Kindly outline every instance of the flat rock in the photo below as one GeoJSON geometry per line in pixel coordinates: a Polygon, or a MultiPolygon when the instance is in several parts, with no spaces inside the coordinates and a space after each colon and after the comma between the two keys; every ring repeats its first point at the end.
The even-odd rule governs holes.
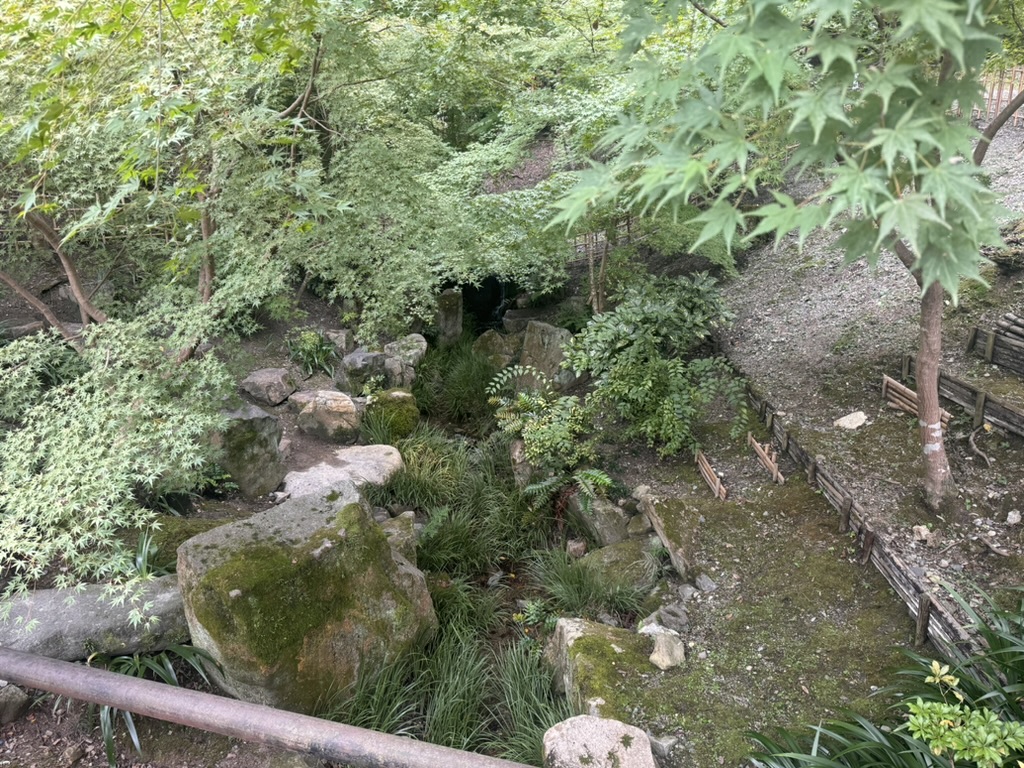
{"type": "Polygon", "coordinates": [[[697,550],[700,518],[700,513],[686,498],[674,499],[659,499],[645,489],[639,498],[639,510],[646,515],[662,543],[668,552],[673,567],[682,578],[686,579],[695,569],[694,554],[697,550]]]}
{"type": "Polygon", "coordinates": [[[864,425],[867,421],[867,415],[862,411],[856,411],[834,421],[832,426],[850,430],[854,430],[864,425]]]}
{"type": "Polygon", "coordinates": [[[126,602],[113,606],[105,585],[88,585],[80,592],[70,589],[51,589],[37,590],[14,600],[9,620],[0,623],[0,646],[61,660],[74,661],[85,659],[95,652],[111,655],[120,655],[162,650],[172,645],[187,642],[189,634],[177,577],[170,575],[154,579],[146,585],[141,601],[152,603],[145,613],[148,620],[132,625],[131,614],[136,605],[126,602]],[[34,628],[26,631],[27,622],[34,622],[34,628]]]}
{"type": "Polygon", "coordinates": [[[546,731],[543,738],[543,759],[545,768],[656,768],[651,746],[646,734],[643,730],[615,720],[587,715],[579,715],[557,724],[546,731]]]}
{"type": "Polygon", "coordinates": [[[240,383],[241,388],[257,401],[273,406],[278,405],[286,400],[298,387],[294,378],[286,368],[268,368],[258,370],[251,373],[240,383]]]}
{"type": "Polygon", "coordinates": [[[384,353],[389,356],[398,358],[408,365],[415,366],[424,358],[428,348],[428,341],[420,334],[412,333],[394,342],[384,345],[384,353]]]}
{"type": "Polygon", "coordinates": [[[338,448],[330,459],[306,469],[289,472],[284,479],[284,491],[294,497],[326,494],[346,483],[351,483],[358,488],[368,485],[382,485],[394,474],[404,467],[401,455],[397,448],[389,445],[369,445],[338,448]]]}
{"type": "Polygon", "coordinates": [[[650,662],[663,671],[680,666],[685,662],[685,646],[681,639],[672,631],[654,633],[654,648],[649,658],[650,662]]]}

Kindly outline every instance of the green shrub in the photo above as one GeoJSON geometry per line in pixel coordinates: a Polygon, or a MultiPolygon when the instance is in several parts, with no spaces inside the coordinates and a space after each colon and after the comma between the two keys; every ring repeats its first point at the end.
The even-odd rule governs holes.
{"type": "Polygon", "coordinates": [[[587,401],[588,410],[617,417],[625,422],[627,435],[643,437],[664,455],[699,448],[695,431],[709,405],[723,396],[737,414],[733,429],[735,436],[745,431],[747,414],[744,384],[724,359],[716,357],[694,357],[716,326],[729,317],[712,278],[702,274],[674,280],[654,279],[629,289],[614,310],[596,316],[566,347],[566,362],[577,374],[588,373],[594,377],[593,390],[587,401]]]}
{"type": "Polygon", "coordinates": [[[300,366],[305,376],[311,376],[319,371],[333,378],[334,374],[334,366],[337,361],[338,355],[337,349],[331,341],[326,338],[322,330],[315,328],[307,328],[291,331],[286,338],[286,344],[292,361],[300,366]]]}
{"type": "Polygon", "coordinates": [[[415,399],[410,393],[400,389],[391,389],[373,395],[368,402],[361,426],[363,436],[368,442],[395,445],[400,440],[409,436],[414,432],[420,421],[420,413],[415,399]]]}
{"type": "MultiPolygon", "coordinates": [[[[138,582],[133,541],[123,533],[147,528],[157,515],[146,501],[187,493],[202,485],[207,467],[215,457],[207,436],[223,428],[222,402],[232,383],[215,354],[179,364],[166,350],[152,327],[143,322],[112,321],[87,328],[82,352],[68,359],[66,343],[51,334],[27,337],[0,348],[0,388],[3,416],[14,427],[0,436],[0,617],[11,607],[7,599],[51,571],[57,586],[64,587],[85,581],[138,582]]],[[[132,618],[141,620],[141,605],[132,618]]]]}

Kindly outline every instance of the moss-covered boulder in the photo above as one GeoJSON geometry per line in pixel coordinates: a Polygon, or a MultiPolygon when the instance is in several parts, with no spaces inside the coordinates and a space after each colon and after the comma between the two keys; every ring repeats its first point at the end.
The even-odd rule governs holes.
{"type": "Polygon", "coordinates": [[[414,431],[420,420],[420,413],[415,397],[408,391],[401,389],[390,389],[373,395],[368,401],[364,418],[377,420],[380,424],[385,425],[392,439],[400,439],[408,436],[414,431]]]}
{"type": "Polygon", "coordinates": [[[656,671],[649,658],[655,643],[650,636],[577,618],[561,618],[558,622],[545,652],[556,671],[555,687],[564,692],[575,712],[630,722],[630,712],[638,691],[643,689],[642,681],[656,671]]]}
{"type": "Polygon", "coordinates": [[[517,361],[522,351],[525,332],[521,332],[507,335],[500,333],[496,330],[490,328],[477,338],[473,345],[473,351],[486,358],[496,369],[501,369],[517,361]]]}
{"type": "Polygon", "coordinates": [[[640,588],[652,586],[657,572],[657,561],[650,540],[646,538],[634,538],[595,550],[585,555],[580,561],[588,567],[604,575],[610,582],[640,588]]]}
{"type": "Polygon", "coordinates": [[[357,680],[362,669],[378,669],[382,664],[418,649],[437,623],[423,575],[392,547],[354,487],[350,483],[331,495],[296,498],[264,513],[211,530],[184,543],[178,550],[178,572],[193,643],[209,652],[223,667],[216,681],[229,693],[244,700],[309,713],[329,695],[338,693],[357,680]]]}
{"type": "Polygon", "coordinates": [[[251,497],[264,495],[276,489],[284,478],[286,471],[279,450],[282,429],[276,417],[253,405],[248,405],[227,413],[228,424],[223,433],[213,437],[214,445],[222,450],[220,462],[244,495],[251,497]]]}

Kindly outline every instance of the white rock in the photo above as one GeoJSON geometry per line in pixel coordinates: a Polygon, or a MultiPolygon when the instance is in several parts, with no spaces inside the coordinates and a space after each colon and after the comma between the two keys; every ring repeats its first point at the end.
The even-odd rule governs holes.
{"type": "Polygon", "coordinates": [[[638,728],[617,721],[586,715],[580,715],[556,724],[545,733],[543,738],[544,768],[657,768],[646,733],[638,728]]]}
{"type": "Polygon", "coordinates": [[[1009,511],[1007,515],[1006,524],[1012,526],[1019,525],[1021,522],[1022,516],[1019,510],[1014,509],[1009,511]]]}
{"type": "Polygon", "coordinates": [[[921,525],[917,525],[912,527],[912,533],[914,541],[926,541],[931,537],[931,532],[927,526],[921,525]]]}
{"type": "Polygon", "coordinates": [[[285,476],[284,491],[293,497],[327,494],[344,481],[350,481],[358,488],[368,485],[381,485],[404,466],[400,453],[395,447],[387,445],[366,445],[341,448],[335,451],[331,459],[304,470],[290,472],[285,476]]]}
{"type": "Polygon", "coordinates": [[[867,420],[866,414],[862,411],[856,411],[834,421],[833,426],[845,429],[855,430],[864,425],[867,420]]]}

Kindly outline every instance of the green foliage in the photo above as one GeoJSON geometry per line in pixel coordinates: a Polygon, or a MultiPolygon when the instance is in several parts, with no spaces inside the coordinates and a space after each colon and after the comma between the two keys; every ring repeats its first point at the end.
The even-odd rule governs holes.
{"type": "Polygon", "coordinates": [[[333,378],[334,374],[334,367],[338,357],[337,349],[331,341],[326,338],[322,330],[315,328],[307,328],[293,330],[287,336],[285,341],[292,361],[299,365],[307,378],[315,373],[323,373],[333,378]]]}
{"type": "Polygon", "coordinates": [[[527,498],[515,488],[508,462],[508,445],[500,440],[488,440],[473,450],[463,441],[450,439],[437,429],[422,425],[410,437],[397,443],[404,460],[404,468],[391,477],[385,485],[365,489],[369,500],[375,505],[400,504],[420,510],[429,518],[418,545],[417,560],[427,570],[474,578],[523,557],[525,553],[545,540],[547,530],[531,515],[527,498]]]}
{"type": "Polygon", "coordinates": [[[586,407],[599,412],[605,410],[625,421],[628,433],[644,437],[664,455],[698,448],[696,429],[707,406],[723,395],[738,415],[733,427],[736,434],[743,428],[745,412],[745,387],[723,358],[686,359],[698,351],[716,326],[729,317],[711,277],[702,274],[674,280],[656,279],[627,289],[615,309],[595,316],[566,348],[566,361],[578,375],[587,371],[595,380],[586,407]]]}
{"type": "Polygon", "coordinates": [[[465,337],[456,344],[443,348],[431,348],[418,366],[413,388],[418,403],[425,414],[448,423],[464,426],[479,434],[487,432],[493,422],[491,409],[488,403],[486,387],[496,370],[487,358],[473,351],[471,338],[465,337]]]}
{"type": "MultiPolygon", "coordinates": [[[[174,665],[183,663],[197,674],[209,685],[209,681],[204,665],[217,665],[205,651],[189,645],[174,645],[157,653],[110,656],[93,654],[86,663],[101,667],[109,671],[141,679],[156,680],[168,685],[179,686],[179,677],[174,665]]],[[[135,749],[141,756],[141,745],[131,712],[103,704],[99,710],[99,719],[108,765],[112,768],[116,767],[116,750],[115,741],[116,721],[119,713],[135,749]]]]}
{"type": "Polygon", "coordinates": [[[592,428],[589,412],[576,396],[557,396],[545,375],[533,367],[516,365],[506,368],[495,376],[487,388],[499,427],[505,433],[522,437],[524,442],[526,459],[542,470],[561,475],[594,458],[593,440],[586,436],[592,428]]]}
{"type": "Polygon", "coordinates": [[[611,580],[600,571],[579,560],[572,560],[563,550],[550,550],[536,553],[531,565],[531,571],[550,600],[551,606],[560,615],[575,616],[596,619],[603,613],[627,617],[633,617],[640,609],[648,589],[619,583],[611,580]]]}
{"type": "MultiPolygon", "coordinates": [[[[212,453],[208,436],[224,426],[219,407],[230,385],[222,364],[212,355],[179,365],[145,323],[110,322],[87,329],[80,361],[62,371],[74,370],[77,376],[55,379],[50,386],[24,386],[24,360],[59,359],[64,352],[43,351],[44,346],[64,346],[52,336],[24,338],[0,349],[0,391],[5,391],[7,381],[23,381],[16,385],[19,396],[6,413],[18,426],[0,436],[0,569],[5,581],[0,604],[46,574],[52,572],[57,586],[70,586],[87,579],[129,583],[139,578],[134,567],[134,554],[120,534],[124,530],[145,530],[156,514],[147,504],[150,500],[177,493],[186,493],[201,484],[212,453]]],[[[140,620],[144,606],[135,607],[134,618],[140,620]]]]}
{"type": "Polygon", "coordinates": [[[784,4],[776,0],[749,1],[691,57],[682,60],[667,46],[664,53],[657,46],[684,3],[668,3],[659,20],[640,2],[632,4],[634,22],[623,37],[628,51],[644,48],[650,53],[640,74],[643,101],[606,134],[602,146],[612,157],[608,165],[588,174],[563,204],[562,221],[577,222],[592,208],[620,201],[650,209],[707,201],[697,221],[704,225],[696,245],[717,236],[730,246],[738,237],[798,233],[800,243],[816,228],[845,226],[841,244],[850,260],[865,258],[872,264],[901,237],[909,247],[924,288],[936,281],[956,299],[960,278],[978,279],[980,246],[999,241],[991,191],[980,182],[978,169],[969,161],[977,133],[952,108],[980,101],[979,77],[988,57],[1000,44],[988,7],[971,0],[954,0],[939,4],[894,0],[875,13],[871,3],[854,0],[784,4]],[[800,171],[822,170],[828,177],[823,190],[802,202],[775,191],[774,201],[746,211],[743,204],[759,191],[768,171],[756,161],[781,143],[775,126],[782,129],[783,141],[794,147],[790,166],[800,171]]]}
{"type": "Polygon", "coordinates": [[[1001,721],[997,715],[987,708],[973,709],[961,704],[918,700],[906,703],[910,714],[907,726],[912,736],[927,743],[935,755],[949,755],[955,761],[968,761],[982,768],[997,768],[1005,763],[1010,752],[1020,753],[1024,746],[1024,724],[1001,721]]]}

